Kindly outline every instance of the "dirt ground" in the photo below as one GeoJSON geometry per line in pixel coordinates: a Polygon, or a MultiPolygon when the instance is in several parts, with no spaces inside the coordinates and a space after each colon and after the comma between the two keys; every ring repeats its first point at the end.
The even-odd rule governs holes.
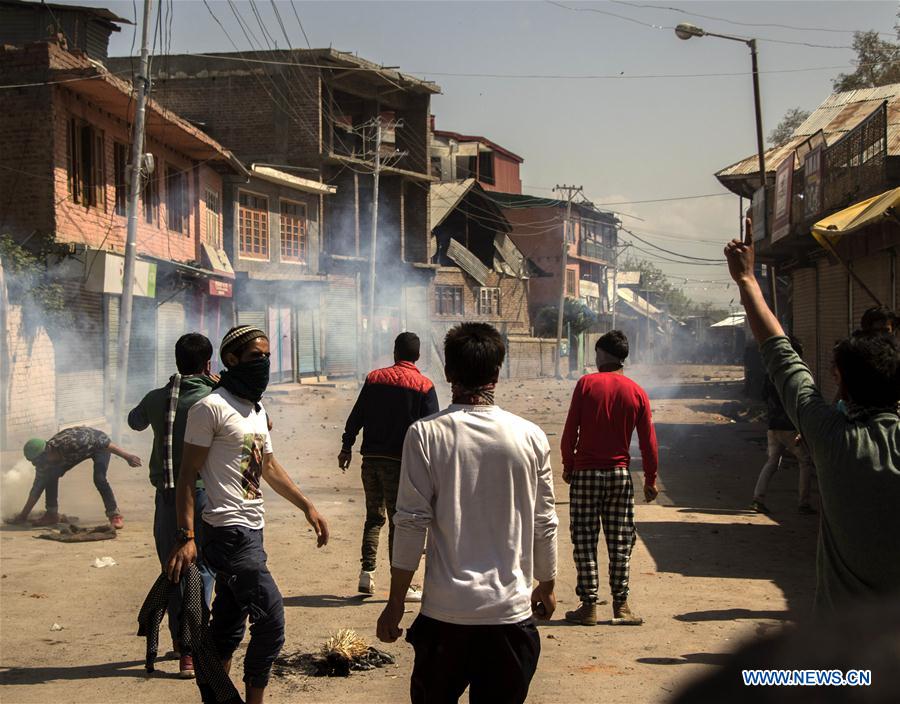
{"type": "MultiPolygon", "coordinates": [[[[739,397],[741,372],[735,368],[684,366],[629,371],[650,390],[660,443],[660,496],[656,504],[637,504],[638,541],[632,563],[631,604],[647,621],[641,628],[568,626],[562,612],[577,605],[568,523],[568,492],[560,477],[559,441],[573,381],[503,381],[498,388],[497,403],[540,424],[553,445],[559,525],[558,611],[551,623],[540,627],[543,650],[529,702],[664,703],[690,679],[707,671],[739,643],[804,615],[812,604],[817,520],[796,514],[796,469],[788,463],[775,477],[767,500],[774,513],[767,517],[746,511],[765,450],[764,425],[734,422],[721,414],[725,401],[739,397]]],[[[121,701],[136,704],[200,701],[194,684],[176,679],[177,660],[160,660],[156,674],[146,677],[143,667],[144,640],[135,636],[137,611],[160,570],[151,538],[153,494],[144,469],[133,470],[115,457],[109,474],[127,523],[115,541],[69,545],[34,539],[39,530],[4,526],[0,534],[0,696],[3,703],[84,704],[121,701]],[[91,563],[102,556],[113,556],[118,565],[98,570],[91,563]]],[[[276,455],[328,519],[333,533],[329,545],[319,551],[301,514],[269,491],[266,536],[270,567],[285,597],[287,627],[285,652],[314,652],[334,630],[351,627],[370,640],[388,588],[386,530],[383,534],[376,596],[364,600],[355,593],[364,505],[357,454],[352,469],[343,475],[335,466],[343,423],[356,395],[357,385],[341,382],[332,387],[274,387],[266,402],[275,423],[273,438],[276,455]]],[[[397,657],[397,665],[344,678],[272,677],[268,702],[393,702],[406,700],[413,649],[401,641],[382,648],[397,657]]],[[[86,464],[67,475],[60,488],[62,511],[79,514],[82,526],[100,523],[103,509],[86,464]]],[[[149,435],[135,433],[122,444],[148,458],[149,435]]],[[[447,388],[438,387],[442,405],[450,402],[447,388]]],[[[635,486],[640,486],[640,460],[634,463],[635,486]]],[[[414,604],[402,625],[407,627],[418,609],[414,604]]],[[[235,673],[240,675],[243,649],[237,655],[235,673]]],[[[160,645],[169,643],[165,626],[160,645]]]]}

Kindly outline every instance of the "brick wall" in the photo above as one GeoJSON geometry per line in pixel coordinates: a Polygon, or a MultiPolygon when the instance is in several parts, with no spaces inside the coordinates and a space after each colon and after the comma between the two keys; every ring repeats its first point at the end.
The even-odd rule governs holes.
{"type": "Polygon", "coordinates": [[[496,272],[488,272],[487,287],[500,287],[500,315],[480,315],[478,305],[481,285],[456,267],[443,267],[436,272],[432,285],[429,290],[429,308],[431,312],[433,324],[446,329],[457,323],[465,321],[487,322],[502,330],[504,329],[511,334],[528,334],[530,330],[530,321],[527,296],[528,282],[510,277],[503,276],[496,272]],[[463,312],[459,315],[438,315],[435,294],[435,286],[457,286],[463,288],[463,312]]]}
{"type": "Polygon", "coordinates": [[[7,312],[7,329],[5,334],[9,347],[4,352],[8,354],[10,365],[9,387],[2,390],[8,395],[8,415],[5,419],[7,443],[12,448],[35,436],[49,436],[56,432],[55,355],[53,345],[45,329],[40,327],[32,331],[27,330],[23,324],[23,313],[21,305],[9,305],[7,312]]]}
{"type": "Polygon", "coordinates": [[[500,378],[536,378],[554,376],[555,370],[556,341],[547,339],[509,336],[508,341],[507,358],[500,378]]]}

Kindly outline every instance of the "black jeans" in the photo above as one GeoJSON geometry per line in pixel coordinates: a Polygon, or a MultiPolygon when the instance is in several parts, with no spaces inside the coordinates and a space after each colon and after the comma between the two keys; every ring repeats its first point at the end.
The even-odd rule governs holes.
{"type": "Polygon", "coordinates": [[[230,658],[244,636],[246,620],[250,620],[250,638],[244,662],[244,682],[254,687],[265,687],[268,682],[270,670],[284,643],[285,620],[282,597],[266,564],[267,556],[263,547],[263,531],[240,526],[216,527],[203,523],[203,553],[205,562],[216,573],[215,594],[211,612],[210,632],[219,657],[224,660],[230,658]]]}
{"type": "Polygon", "coordinates": [[[468,686],[470,704],[520,704],[525,701],[540,655],[540,638],[533,619],[510,625],[459,625],[439,621],[420,614],[407,631],[407,640],[414,647],[415,657],[410,693],[412,704],[445,704],[457,702],[468,686]]]}
{"type": "MultiPolygon", "coordinates": [[[[111,454],[107,451],[103,450],[91,457],[93,464],[93,478],[94,484],[101,496],[107,517],[111,517],[118,514],[117,502],[112,489],[107,479],[107,475],[111,454]]],[[[45,492],[45,507],[47,512],[57,513],[59,509],[58,496],[58,487],[59,479],[75,465],[63,469],[53,477],[47,476],[43,482],[36,477],[31,491],[31,497],[37,500],[42,492],[45,492]]]]}

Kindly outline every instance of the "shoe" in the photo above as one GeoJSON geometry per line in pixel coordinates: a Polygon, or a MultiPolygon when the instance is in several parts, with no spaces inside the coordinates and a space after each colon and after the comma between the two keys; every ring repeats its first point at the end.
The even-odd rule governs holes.
{"type": "Polygon", "coordinates": [[[798,512],[802,515],[817,515],[818,511],[808,504],[800,504],[798,507],[798,512]]]}
{"type": "Polygon", "coordinates": [[[755,512],[767,515],[771,513],[769,509],[762,501],[754,499],[751,503],[750,508],[755,512]]]}
{"type": "Polygon", "coordinates": [[[630,609],[627,601],[619,604],[613,604],[613,618],[611,622],[612,625],[626,625],[637,626],[643,624],[643,619],[633,614],[630,609]]]}
{"type": "Polygon", "coordinates": [[[32,526],[41,527],[57,525],[60,521],[60,517],[58,513],[54,513],[46,512],[42,517],[32,522],[32,526]]]}
{"type": "Polygon", "coordinates": [[[410,586],[407,591],[405,599],[406,602],[422,602],[422,592],[420,588],[415,586],[410,586]]]}
{"type": "Polygon", "coordinates": [[[109,518],[110,525],[114,528],[118,530],[124,528],[124,517],[120,514],[115,514],[109,518]]]}
{"type": "Polygon", "coordinates": [[[568,622],[586,626],[593,626],[597,624],[597,607],[596,603],[583,603],[580,607],[573,611],[566,612],[565,619],[568,622]]]}
{"type": "Polygon", "coordinates": [[[374,571],[369,571],[361,570],[359,577],[358,587],[358,591],[363,594],[371,595],[375,593],[374,571]]]}
{"type": "Polygon", "coordinates": [[[182,655],[179,660],[179,678],[184,679],[193,679],[195,676],[194,666],[192,656],[188,655],[182,655]]]}

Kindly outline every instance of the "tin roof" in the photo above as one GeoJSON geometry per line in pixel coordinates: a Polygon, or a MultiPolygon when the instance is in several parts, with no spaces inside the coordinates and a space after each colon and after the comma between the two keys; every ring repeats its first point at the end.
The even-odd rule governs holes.
{"type": "MultiPolygon", "coordinates": [[[[863,89],[832,94],[796,129],[790,140],[784,144],[768,149],[765,154],[767,173],[773,173],[781,162],[799,145],[808,138],[822,130],[827,144],[832,144],[859,124],[884,101],[888,101],[887,150],[889,156],[900,155],[900,82],[875,88],[863,89]]],[[[729,181],[743,181],[758,174],[758,157],[754,154],[718,171],[715,175],[724,186],[729,187],[729,181]]]]}

